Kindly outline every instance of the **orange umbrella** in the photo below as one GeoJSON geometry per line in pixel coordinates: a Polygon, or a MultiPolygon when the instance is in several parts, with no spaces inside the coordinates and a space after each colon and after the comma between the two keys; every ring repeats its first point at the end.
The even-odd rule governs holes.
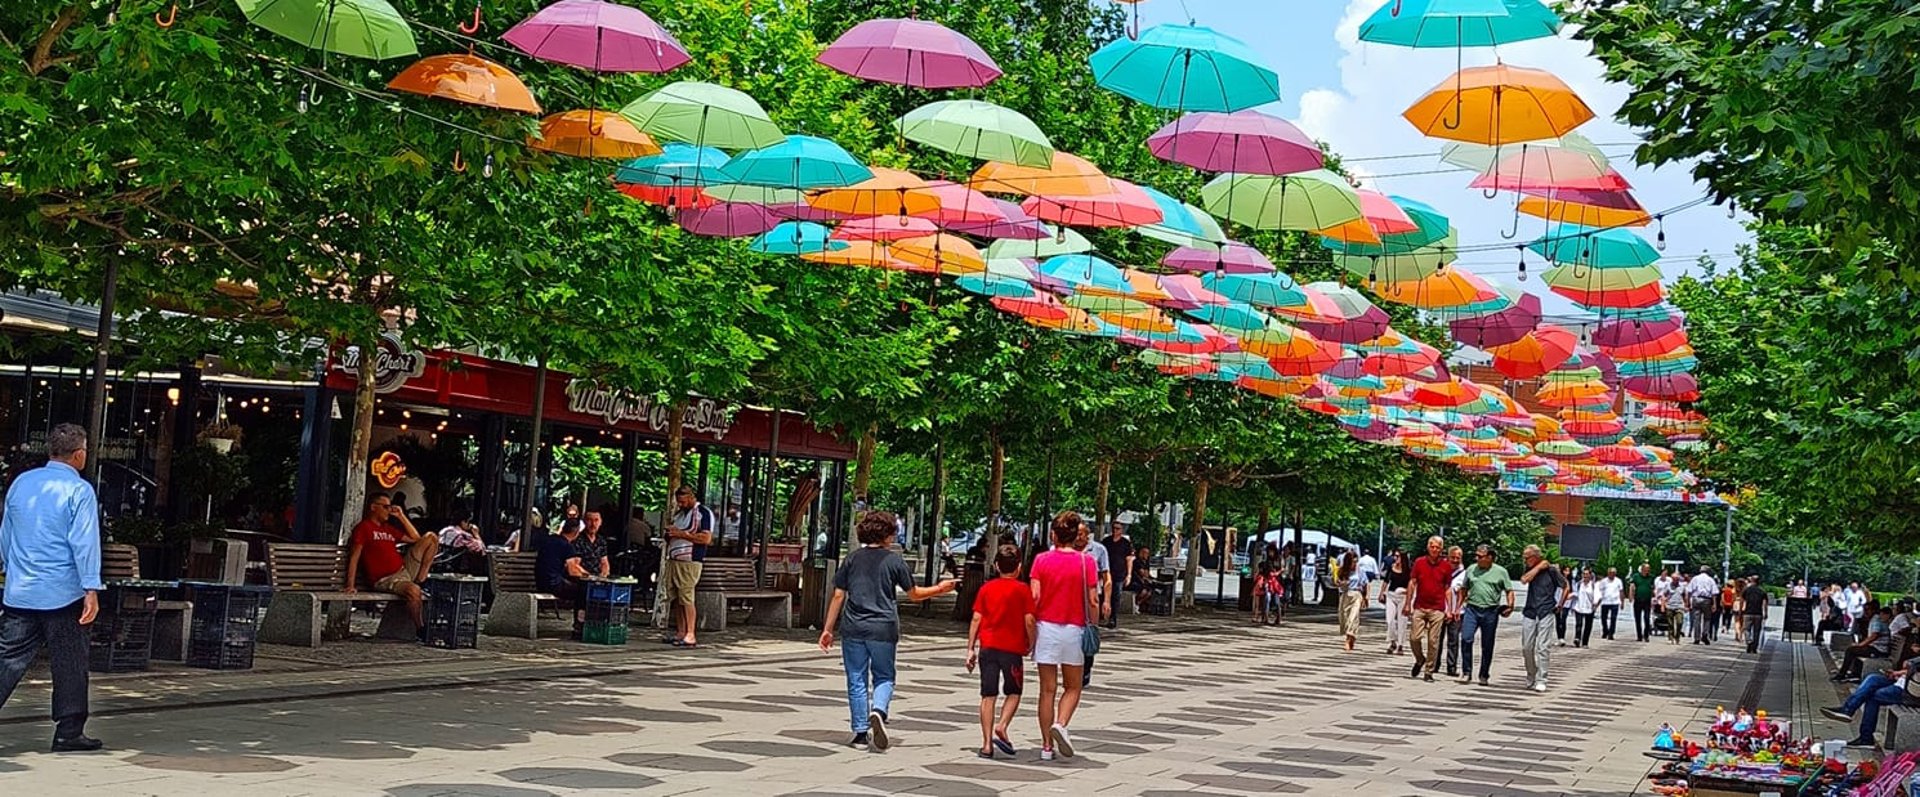
{"type": "Polygon", "coordinates": [[[1512,379],[1531,379],[1544,375],[1565,363],[1577,347],[1577,338],[1569,331],[1554,324],[1541,324],[1521,339],[1513,343],[1487,349],[1494,356],[1493,365],[1496,370],[1512,379]]]}
{"type": "Polygon", "coordinates": [[[1056,152],[1051,165],[1046,168],[1029,167],[1000,162],[989,162],[976,171],[971,180],[971,187],[982,192],[1058,197],[1073,196],[1100,196],[1114,191],[1113,181],[1091,162],[1066,152],[1056,152]]]}
{"type": "Polygon", "coordinates": [[[1410,233],[1419,230],[1418,226],[1402,208],[1383,193],[1366,189],[1356,189],[1363,217],[1319,232],[1323,236],[1350,243],[1381,244],[1380,236],[1410,233]]]}
{"type": "Polygon", "coordinates": [[[624,117],[613,111],[570,110],[542,119],[539,135],[528,138],[528,145],[534,148],[573,156],[624,160],[661,154],[662,149],[650,136],[639,130],[624,117]]]}
{"type": "Polygon", "coordinates": [[[986,271],[985,261],[979,250],[966,240],[950,234],[942,234],[902,240],[892,245],[891,252],[894,258],[913,267],[912,271],[935,272],[951,276],[982,273],[986,271]]]}
{"type": "Polygon", "coordinates": [[[1391,301],[1428,309],[1440,309],[1460,306],[1492,300],[1497,292],[1480,277],[1458,268],[1444,268],[1422,279],[1397,282],[1370,282],[1369,287],[1378,295],[1391,301]]]}
{"type": "Polygon", "coordinates": [[[1520,213],[1560,223],[1598,228],[1629,227],[1643,227],[1651,224],[1652,218],[1643,207],[1624,192],[1620,192],[1626,199],[1622,204],[1627,206],[1618,208],[1582,203],[1567,199],[1533,196],[1523,196],[1518,207],[1520,213]]]}
{"type": "Polygon", "coordinates": [[[845,241],[842,248],[803,253],[799,256],[802,260],[824,264],[880,267],[898,270],[912,270],[909,264],[895,258],[889,248],[884,243],[871,240],[860,239],[845,241]]]}
{"type": "Polygon", "coordinates": [[[1443,409],[1458,407],[1471,403],[1481,398],[1483,391],[1476,383],[1455,378],[1449,381],[1422,384],[1412,391],[1411,398],[1413,402],[1424,406],[1443,409]]]}
{"type": "Polygon", "coordinates": [[[829,189],[808,193],[804,201],[815,209],[837,213],[850,217],[917,216],[938,211],[941,205],[940,196],[929,190],[927,181],[905,171],[881,167],[871,167],[872,178],[846,187],[829,189]]]}
{"type": "Polygon", "coordinates": [[[1174,332],[1177,328],[1175,320],[1153,307],[1135,312],[1109,312],[1096,314],[1099,318],[1123,329],[1136,332],[1145,332],[1167,334],[1174,332]]]}
{"type": "Polygon", "coordinates": [[[529,90],[519,78],[504,66],[477,56],[466,54],[441,54],[427,57],[415,62],[393,78],[387,85],[389,89],[475,105],[539,115],[541,109],[529,90]]]}
{"type": "Polygon", "coordinates": [[[1463,69],[1433,89],[1405,111],[1402,115],[1426,136],[1489,145],[1525,142],[1560,137],[1595,117],[1593,111],[1562,80],[1545,71],[1501,64],[1463,69]]]}
{"type": "Polygon", "coordinates": [[[696,210],[708,208],[718,204],[718,200],[706,195],[700,186],[663,185],[659,186],[635,183],[616,183],[615,187],[622,193],[637,200],[651,204],[677,209],[689,209],[696,210]]]}
{"type": "Polygon", "coordinates": [[[1328,370],[1346,356],[1344,348],[1336,342],[1316,340],[1313,349],[1303,355],[1283,358],[1271,358],[1270,363],[1276,372],[1282,376],[1297,377],[1316,376],[1328,370]]]}
{"type": "Polygon", "coordinates": [[[1316,379],[1309,377],[1293,377],[1274,380],[1245,376],[1241,376],[1235,381],[1238,386],[1261,394],[1276,398],[1297,396],[1303,394],[1314,386],[1316,379]]]}
{"type": "Polygon", "coordinates": [[[1034,326],[1046,329],[1077,334],[1092,334],[1100,331],[1100,325],[1086,312],[1070,307],[1062,307],[1066,312],[1064,317],[1057,319],[1046,317],[1023,315],[1023,320],[1034,326]]]}
{"type": "Polygon", "coordinates": [[[1120,270],[1134,291],[1126,297],[1155,305],[1162,305],[1173,300],[1173,296],[1161,285],[1159,277],[1147,272],[1129,268],[1120,270]]]}

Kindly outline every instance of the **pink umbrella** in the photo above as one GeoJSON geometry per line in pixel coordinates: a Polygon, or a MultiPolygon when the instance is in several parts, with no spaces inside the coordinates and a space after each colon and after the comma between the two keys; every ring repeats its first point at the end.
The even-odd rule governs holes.
{"type": "Polygon", "coordinates": [[[849,217],[836,211],[815,207],[804,202],[774,204],[767,206],[771,213],[783,219],[828,223],[846,220],[849,217]]]}
{"type": "Polygon", "coordinates": [[[1329,323],[1301,321],[1298,325],[1320,339],[1346,344],[1355,344],[1375,339],[1385,332],[1392,321],[1385,311],[1376,306],[1369,305],[1360,315],[1329,323]]]}
{"type": "Polygon", "coordinates": [[[1684,315],[1675,311],[1669,317],[1655,321],[1619,320],[1602,323],[1593,335],[1593,342],[1598,346],[1607,350],[1628,348],[1650,343],[1684,329],[1684,315]]]}
{"type": "Polygon", "coordinates": [[[940,203],[940,207],[930,212],[913,214],[933,221],[940,226],[950,228],[956,225],[980,225],[1006,221],[1004,211],[989,197],[967,186],[949,181],[929,181],[919,193],[935,195],[940,203]]]}
{"type": "Polygon", "coordinates": [[[1214,272],[1233,274],[1260,274],[1273,273],[1277,268],[1265,255],[1255,248],[1238,242],[1228,242],[1216,250],[1204,248],[1180,247],[1173,250],[1161,260],[1161,264],[1170,268],[1199,273],[1214,272]]]}
{"type": "Polygon", "coordinates": [[[925,237],[939,232],[938,226],[930,220],[914,217],[887,216],[856,219],[841,224],[830,237],[839,240],[861,240],[892,241],[925,237]]]}
{"type": "Polygon", "coordinates": [[[1464,344],[1478,347],[1501,346],[1519,341],[1532,331],[1540,322],[1542,317],[1539,299],[1535,294],[1523,293],[1512,306],[1494,313],[1452,321],[1450,325],[1453,338],[1464,344]]]}
{"type": "Polygon", "coordinates": [[[912,19],[875,19],[860,23],[843,34],[816,58],[819,63],[856,78],[920,88],[960,88],[985,86],[1003,74],[992,58],[970,39],[937,23],[912,19]]]}
{"type": "Polygon", "coordinates": [[[669,71],[691,60],[675,38],[640,9],[600,0],[560,0],[520,22],[502,36],[506,41],[535,58],[599,72],[636,72],[659,73],[669,71]]]}
{"type": "Polygon", "coordinates": [[[1633,186],[1616,170],[1610,167],[1605,172],[1593,175],[1584,174],[1568,177],[1557,176],[1542,169],[1542,173],[1532,174],[1486,172],[1470,183],[1471,188],[1506,190],[1575,190],[1609,192],[1629,191],[1633,186]]]}
{"type": "Polygon", "coordinates": [[[1641,401],[1663,401],[1686,402],[1697,401],[1700,397],[1698,381],[1691,373],[1683,373],[1630,377],[1624,380],[1623,388],[1632,397],[1641,401]]]}
{"type": "Polygon", "coordinates": [[[1157,223],[1163,220],[1164,212],[1153,198],[1134,184],[1120,179],[1109,179],[1113,189],[1110,193],[1091,196],[1031,196],[1020,206],[1035,218],[1064,225],[1108,228],[1133,227],[1157,223]]]}
{"type": "Polygon", "coordinates": [[[1209,172],[1229,172],[1269,175],[1284,175],[1324,168],[1324,154],[1317,144],[1300,129],[1287,121],[1251,110],[1230,113],[1194,113],[1183,116],[1158,131],[1147,140],[1148,147],[1156,157],[1209,172]]]}
{"type": "MultiPolygon", "coordinates": [[[[1203,306],[1228,304],[1230,300],[1204,287],[1199,277],[1187,274],[1159,276],[1158,283],[1172,299],[1161,303],[1167,307],[1180,310],[1190,310],[1203,306]]],[[[1200,323],[1194,326],[1207,326],[1200,323]]]]}
{"type": "Polygon", "coordinates": [[[943,225],[950,231],[985,238],[1024,240],[1040,240],[1054,235],[1046,225],[1026,212],[1019,204],[1004,200],[992,199],[993,205],[1001,216],[998,220],[982,222],[957,222],[943,225]]]}
{"type": "Polygon", "coordinates": [[[742,237],[759,235],[773,229],[781,220],[765,206],[748,203],[723,202],[707,208],[680,210],[675,215],[675,221],[685,230],[696,235],[715,237],[742,237]]]}

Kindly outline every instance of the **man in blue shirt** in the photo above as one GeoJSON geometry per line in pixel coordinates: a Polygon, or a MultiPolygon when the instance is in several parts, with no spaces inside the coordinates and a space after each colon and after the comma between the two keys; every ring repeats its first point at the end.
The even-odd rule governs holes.
{"type": "Polygon", "coordinates": [[[98,510],[94,489],[79,475],[87,456],[86,432],[74,424],[60,424],[47,435],[49,464],[18,476],[5,495],[5,516],[0,521],[0,563],[8,576],[0,603],[0,708],[4,706],[44,642],[49,650],[53,676],[52,717],[56,723],[53,752],[99,750],[103,743],[83,735],[88,713],[88,627],[98,614],[97,592],[102,589],[98,510]]]}

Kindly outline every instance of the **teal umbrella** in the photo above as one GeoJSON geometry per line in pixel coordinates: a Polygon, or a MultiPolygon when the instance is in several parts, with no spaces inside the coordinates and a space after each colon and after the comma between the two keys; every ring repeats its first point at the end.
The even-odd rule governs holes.
{"type": "Polygon", "coordinates": [[[1306,303],[1308,299],[1294,280],[1283,272],[1239,274],[1218,272],[1206,274],[1201,277],[1202,287],[1233,300],[1261,307],[1296,307],[1306,303]]]}
{"type": "Polygon", "coordinates": [[[615,170],[614,181],[619,183],[662,187],[673,186],[699,186],[723,184],[728,181],[721,168],[729,161],[724,151],[711,147],[700,147],[679,143],[668,143],[663,146],[661,154],[633,159],[615,170]]]}
{"type": "Polygon", "coordinates": [[[742,152],[729,160],[721,170],[728,178],[725,182],[806,190],[849,186],[873,178],[872,172],[836,143],[826,139],[802,135],[790,135],[782,142],[769,147],[742,152]]]}
{"type": "Polygon", "coordinates": [[[1182,111],[1233,112],[1279,101],[1280,95],[1279,77],[1244,42],[1206,27],[1191,25],[1158,25],[1143,32],[1137,39],[1118,38],[1093,54],[1089,59],[1097,85],[1151,106],[1182,111]]]}
{"type": "Polygon", "coordinates": [[[1183,311],[1189,316],[1208,323],[1222,330],[1233,332],[1245,330],[1257,331],[1267,328],[1273,319],[1263,311],[1246,302],[1234,301],[1226,304],[1204,305],[1183,311]]]}
{"type": "Polygon", "coordinates": [[[1624,228],[1613,228],[1600,230],[1574,225],[1554,225],[1545,236],[1529,244],[1528,248],[1555,263],[1583,265],[1599,268],[1625,268],[1651,266],[1660,259],[1658,251],[1642,237],[1624,228]]]}
{"type": "Polygon", "coordinates": [[[1050,257],[1039,265],[1038,272],[1041,276],[1051,278],[1065,283],[1077,290],[1092,288],[1108,294],[1130,295],[1135,292],[1131,284],[1121,270],[1105,259],[1089,254],[1067,254],[1050,257]]]}
{"type": "Polygon", "coordinates": [[[768,254],[793,255],[809,254],[846,249],[850,246],[847,242],[830,238],[831,229],[817,223],[802,221],[789,221],[781,223],[753,240],[749,247],[753,251],[768,254]]]}
{"type": "Polygon", "coordinates": [[[1562,25],[1560,17],[1537,0],[1388,0],[1361,24],[1357,37],[1362,41],[1416,48],[1485,47],[1557,35],[1562,25]]]}
{"type": "Polygon", "coordinates": [[[308,47],[326,52],[377,60],[418,54],[417,45],[407,21],[385,0],[237,0],[237,4],[248,20],[257,26],[308,47]]]}
{"type": "Polygon", "coordinates": [[[1400,207],[1416,225],[1418,229],[1404,233],[1381,235],[1379,244],[1349,242],[1323,237],[1322,244],[1337,253],[1348,255],[1366,255],[1405,254],[1439,242],[1447,238],[1450,230],[1450,222],[1446,216],[1427,204],[1400,196],[1389,196],[1390,200],[1400,207]]]}
{"type": "Polygon", "coordinates": [[[1162,220],[1156,223],[1137,226],[1132,231],[1145,237],[1169,243],[1179,247],[1216,248],[1229,240],[1217,221],[1212,216],[1190,204],[1176,199],[1158,190],[1145,185],[1139,185],[1162,211],[1162,220]]]}

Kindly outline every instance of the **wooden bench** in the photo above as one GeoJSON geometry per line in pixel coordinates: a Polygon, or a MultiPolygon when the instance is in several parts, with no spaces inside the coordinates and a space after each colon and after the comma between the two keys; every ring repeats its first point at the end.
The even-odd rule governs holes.
{"type": "Polygon", "coordinates": [[[750,559],[709,557],[705,560],[695,591],[696,614],[699,630],[725,630],[729,605],[737,603],[748,604],[750,611],[747,623],[792,628],[792,595],[788,592],[764,589],[758,582],[754,561],[750,559]]]}
{"type": "Polygon", "coordinates": [[[491,635],[537,639],[539,630],[539,608],[542,603],[553,605],[557,613],[560,601],[557,595],[536,591],[537,554],[496,552],[489,555],[489,573],[494,587],[494,598],[485,621],[484,632],[491,635]]]}
{"type": "Polygon", "coordinates": [[[259,641],[316,648],[322,640],[341,640],[348,635],[353,603],[383,604],[385,608],[377,634],[380,638],[417,640],[419,631],[404,600],[396,594],[372,591],[370,583],[354,593],[344,593],[348,550],[337,546],[320,544],[268,543],[267,552],[269,579],[274,591],[259,632],[259,641]]]}
{"type": "MultiPolygon", "coordinates": [[[[187,653],[187,642],[191,633],[192,603],[184,600],[158,600],[156,606],[152,638],[151,657],[171,661],[184,661],[187,653]]],[[[109,584],[118,581],[140,580],[139,549],[134,545],[108,543],[102,546],[102,582],[109,584]]]]}

